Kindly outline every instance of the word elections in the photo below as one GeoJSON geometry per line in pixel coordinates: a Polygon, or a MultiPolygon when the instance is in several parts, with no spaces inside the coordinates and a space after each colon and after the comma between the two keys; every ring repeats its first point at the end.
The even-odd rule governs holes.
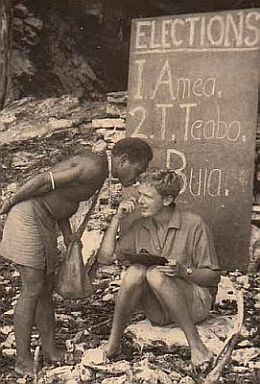
{"type": "Polygon", "coordinates": [[[257,47],[259,40],[259,30],[260,14],[257,10],[251,11],[242,11],[205,15],[190,15],[186,17],[162,18],[154,20],[137,20],[135,24],[135,40],[134,44],[137,51],[146,50],[180,48],[189,48],[196,47],[201,48],[220,47],[226,48],[233,47],[240,48],[257,47]]]}

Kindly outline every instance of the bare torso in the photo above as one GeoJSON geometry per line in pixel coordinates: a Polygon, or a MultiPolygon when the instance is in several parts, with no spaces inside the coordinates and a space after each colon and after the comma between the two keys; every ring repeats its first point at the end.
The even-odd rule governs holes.
{"type": "Polygon", "coordinates": [[[49,208],[57,220],[63,220],[72,216],[77,210],[80,202],[88,200],[103,184],[108,175],[108,167],[106,155],[98,155],[86,150],[86,151],[68,160],[61,162],[54,166],[51,170],[53,173],[55,181],[55,172],[62,171],[69,169],[76,170],[81,169],[80,177],[75,178],[74,182],[57,188],[53,191],[43,194],[40,198],[49,208]]]}

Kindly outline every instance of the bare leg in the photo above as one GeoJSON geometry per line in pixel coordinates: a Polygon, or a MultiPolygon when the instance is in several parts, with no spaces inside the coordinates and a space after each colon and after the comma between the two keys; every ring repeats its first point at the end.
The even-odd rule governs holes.
{"type": "Polygon", "coordinates": [[[207,361],[212,357],[212,353],[208,350],[201,340],[193,319],[192,319],[188,302],[189,288],[184,280],[180,278],[169,278],[155,268],[148,270],[146,276],[148,283],[161,304],[167,311],[172,321],[177,323],[183,330],[185,334],[191,350],[191,358],[192,362],[195,366],[207,361]]]}
{"type": "Polygon", "coordinates": [[[54,337],[55,319],[54,309],[52,297],[53,292],[54,288],[54,273],[46,278],[45,286],[41,294],[37,305],[35,319],[36,325],[39,331],[42,343],[42,346],[45,357],[49,358],[52,362],[63,360],[64,354],[61,350],[57,349],[54,337]]]}
{"type": "Polygon", "coordinates": [[[117,296],[113,321],[112,328],[106,349],[107,356],[109,357],[115,354],[119,348],[121,337],[123,333],[127,323],[130,314],[138,305],[142,294],[143,284],[145,279],[146,267],[139,265],[133,265],[128,268],[127,273],[123,281],[120,289],[117,296]]]}
{"type": "Polygon", "coordinates": [[[140,302],[140,306],[144,311],[146,316],[150,321],[153,324],[159,326],[165,325],[171,323],[172,323],[172,321],[169,317],[167,310],[163,309],[159,301],[155,295],[148,283],[146,279],[143,286],[143,289],[142,296],[140,302]]]}
{"type": "Polygon", "coordinates": [[[33,327],[36,308],[44,283],[44,271],[18,265],[17,268],[21,276],[22,282],[21,294],[20,295],[15,309],[14,320],[14,325],[17,354],[17,359],[15,369],[18,373],[25,374],[32,374],[33,370],[33,362],[30,349],[32,327],[33,327]]]}

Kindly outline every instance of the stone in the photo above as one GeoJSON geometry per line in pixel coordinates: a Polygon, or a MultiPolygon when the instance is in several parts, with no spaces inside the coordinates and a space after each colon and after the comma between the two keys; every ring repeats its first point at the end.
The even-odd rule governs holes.
{"type": "Polygon", "coordinates": [[[258,348],[254,348],[250,347],[252,348],[242,348],[234,350],[232,354],[232,360],[236,361],[245,366],[247,366],[249,362],[250,361],[258,357],[259,360],[260,356],[260,349],[258,348]]]}
{"type": "Polygon", "coordinates": [[[22,18],[26,18],[28,16],[29,12],[27,7],[23,4],[19,3],[14,6],[14,11],[15,15],[22,18]]]}
{"type": "Polygon", "coordinates": [[[101,348],[97,348],[93,349],[90,349],[86,351],[81,360],[81,366],[93,369],[102,373],[118,375],[122,374],[130,370],[131,368],[130,363],[124,360],[121,360],[116,362],[112,362],[108,361],[105,353],[103,349],[101,348]]]}
{"type": "Polygon", "coordinates": [[[242,374],[246,372],[248,372],[248,367],[240,366],[234,366],[233,368],[233,372],[242,374]]]}
{"type": "Polygon", "coordinates": [[[80,378],[83,382],[92,383],[93,381],[93,373],[91,369],[87,368],[82,365],[80,365],[80,378]]]}
{"type": "Polygon", "coordinates": [[[82,238],[81,240],[83,245],[82,252],[84,264],[86,264],[89,259],[93,254],[95,252],[98,250],[102,240],[103,236],[103,232],[99,230],[94,230],[88,231],[86,230],[83,234],[82,238]]]}
{"type": "Polygon", "coordinates": [[[19,187],[19,184],[15,182],[8,184],[7,188],[7,192],[9,192],[13,193],[17,191],[19,187]]]}
{"type": "Polygon", "coordinates": [[[1,348],[5,348],[9,349],[10,348],[15,347],[15,336],[14,332],[11,332],[8,336],[5,341],[0,344],[1,348]]]}
{"type": "Polygon", "coordinates": [[[37,30],[41,30],[43,25],[42,19],[41,21],[40,19],[33,17],[28,17],[25,19],[25,23],[31,27],[37,30]]]}
{"type": "Polygon", "coordinates": [[[102,301],[107,302],[115,300],[114,299],[114,295],[109,293],[105,295],[104,295],[102,299],[102,301]]]}
{"type": "Polygon", "coordinates": [[[103,134],[102,135],[107,143],[111,143],[113,144],[122,139],[125,138],[126,132],[125,134],[125,129],[120,129],[120,130],[113,128],[96,128],[96,132],[99,134],[103,134]]]}
{"type": "Polygon", "coordinates": [[[51,130],[55,130],[62,129],[71,128],[73,126],[73,122],[70,120],[64,119],[60,119],[50,118],[48,123],[47,124],[47,128],[51,130]]]}
{"type": "Polygon", "coordinates": [[[95,348],[91,349],[88,349],[83,356],[81,362],[84,366],[89,367],[91,367],[106,363],[107,359],[106,355],[103,349],[101,348],[95,348]]]}
{"type": "Polygon", "coordinates": [[[190,376],[186,376],[180,380],[179,384],[195,384],[195,382],[190,376]]]}
{"type": "Polygon", "coordinates": [[[245,340],[243,340],[237,344],[237,347],[241,348],[244,347],[249,347],[253,346],[253,343],[247,339],[245,340]]]}
{"type": "Polygon", "coordinates": [[[123,376],[116,377],[106,378],[103,380],[102,380],[101,384],[130,384],[129,380],[127,375],[121,375],[123,376]]]}
{"type": "Polygon", "coordinates": [[[8,127],[8,126],[16,122],[17,121],[17,117],[15,115],[9,114],[5,114],[7,115],[2,116],[0,120],[1,124],[3,124],[6,130],[8,127]]]}
{"type": "Polygon", "coordinates": [[[69,315],[60,313],[61,314],[55,314],[56,321],[57,320],[63,322],[68,322],[73,320],[73,317],[69,315]]]}
{"type": "Polygon", "coordinates": [[[77,365],[75,367],[67,365],[68,366],[63,366],[52,369],[47,370],[46,373],[46,378],[49,379],[58,379],[60,383],[61,380],[65,382],[65,383],[69,383],[69,382],[74,384],[74,382],[77,383],[80,379],[80,367],[81,366],[77,365]]]}
{"type": "MultiPolygon", "coordinates": [[[[150,348],[156,347],[160,348],[164,351],[169,352],[173,350],[177,347],[187,347],[188,345],[185,335],[179,327],[173,325],[161,327],[153,326],[148,319],[137,322],[138,323],[128,326],[125,332],[127,336],[131,338],[135,346],[141,350],[145,347],[150,348]]],[[[216,317],[211,317],[202,323],[197,325],[198,330],[202,340],[210,350],[217,354],[220,352],[223,347],[225,339],[232,333],[233,328],[236,318],[235,316],[218,316],[216,317]]]]}
{"type": "Polygon", "coordinates": [[[246,275],[242,275],[244,276],[238,276],[237,279],[237,283],[238,283],[244,287],[244,288],[248,289],[250,286],[249,281],[249,277],[246,275]]]}
{"type": "Polygon", "coordinates": [[[79,354],[82,355],[85,353],[88,347],[87,343],[86,342],[83,342],[76,344],[74,348],[74,352],[79,354]]]}
{"type": "MultiPolygon", "coordinates": [[[[84,344],[86,347],[86,343],[81,343],[80,343],[82,339],[89,335],[89,331],[88,330],[84,330],[82,331],[77,332],[73,338],[74,339],[67,339],[65,342],[66,348],[68,352],[72,352],[75,350],[79,351],[79,350],[83,353],[85,352],[86,348],[84,346],[82,350],[82,344],[84,344]]],[[[82,318],[81,321],[82,323],[82,318]]]]}
{"type": "Polygon", "coordinates": [[[107,149],[107,143],[102,139],[99,140],[93,144],[92,148],[92,152],[101,154],[105,152],[107,149]]]}
{"type": "Polygon", "coordinates": [[[74,344],[72,339],[67,339],[65,342],[65,344],[67,352],[73,352],[74,350],[74,344]]]}
{"type": "MultiPolygon", "coordinates": [[[[48,137],[57,131],[66,131],[70,128],[74,130],[82,127],[78,126],[84,124],[88,121],[91,122],[92,118],[104,111],[104,103],[100,102],[92,103],[82,100],[77,97],[68,95],[64,95],[60,97],[51,97],[43,99],[38,99],[30,97],[23,98],[9,104],[4,109],[0,111],[0,145],[8,143],[16,142],[31,138],[48,137]],[[1,132],[2,126],[4,130],[1,132]]],[[[16,54],[18,62],[15,67],[21,68],[22,72],[26,71],[27,74],[34,74],[34,69],[29,67],[29,62],[24,69],[24,58],[21,62],[20,54],[16,54]]],[[[88,130],[91,131],[91,125],[89,124],[88,130]]]]}
{"type": "Polygon", "coordinates": [[[98,128],[106,128],[121,129],[125,129],[125,124],[126,126],[125,120],[121,118],[103,118],[92,119],[92,127],[97,129],[98,128]]]}
{"type": "Polygon", "coordinates": [[[16,354],[16,350],[11,348],[3,348],[1,352],[3,357],[14,357],[16,354]]]}
{"type": "Polygon", "coordinates": [[[169,377],[170,377],[173,382],[174,380],[179,383],[179,382],[182,377],[182,376],[179,372],[172,370],[170,374],[169,373],[169,377]]]}
{"type": "Polygon", "coordinates": [[[100,275],[103,277],[110,277],[117,274],[120,271],[117,265],[116,264],[112,264],[110,265],[100,265],[98,270],[99,270],[100,275]]]}
{"type": "Polygon", "coordinates": [[[155,369],[151,367],[149,362],[146,358],[139,363],[134,364],[133,370],[134,374],[134,379],[137,379],[137,381],[146,384],[172,384],[172,381],[170,377],[163,371],[158,368],[155,369]]]}
{"type": "Polygon", "coordinates": [[[27,382],[28,381],[24,378],[18,378],[16,382],[18,383],[16,384],[26,384],[27,382]]]}
{"type": "Polygon", "coordinates": [[[126,116],[126,106],[124,104],[116,103],[109,103],[106,108],[106,112],[109,114],[119,116],[117,117],[125,118],[126,116]]]}
{"type": "Polygon", "coordinates": [[[234,301],[236,302],[237,301],[237,297],[236,290],[234,284],[230,279],[228,276],[221,276],[221,279],[219,284],[218,285],[218,291],[216,299],[216,304],[221,304],[226,301],[230,301],[230,302],[234,301]]]}
{"type": "Polygon", "coordinates": [[[119,91],[117,92],[109,92],[106,94],[107,98],[107,101],[110,103],[117,103],[126,105],[127,101],[127,92],[125,91],[119,91]]]}
{"type": "Polygon", "coordinates": [[[253,370],[260,370],[260,359],[259,361],[255,361],[251,362],[251,360],[248,364],[248,367],[253,370]]]}
{"type": "Polygon", "coordinates": [[[12,326],[5,325],[5,326],[0,327],[0,332],[5,335],[7,335],[11,333],[12,331],[13,333],[14,327],[12,326]]]}

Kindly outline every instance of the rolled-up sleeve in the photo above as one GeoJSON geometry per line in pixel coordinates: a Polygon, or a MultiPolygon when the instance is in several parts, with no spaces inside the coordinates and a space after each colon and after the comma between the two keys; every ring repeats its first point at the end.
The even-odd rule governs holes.
{"type": "Polygon", "coordinates": [[[209,268],[213,270],[220,270],[218,259],[216,253],[212,234],[206,223],[202,219],[197,225],[195,229],[193,247],[192,253],[192,257],[195,268],[209,268]]]}

